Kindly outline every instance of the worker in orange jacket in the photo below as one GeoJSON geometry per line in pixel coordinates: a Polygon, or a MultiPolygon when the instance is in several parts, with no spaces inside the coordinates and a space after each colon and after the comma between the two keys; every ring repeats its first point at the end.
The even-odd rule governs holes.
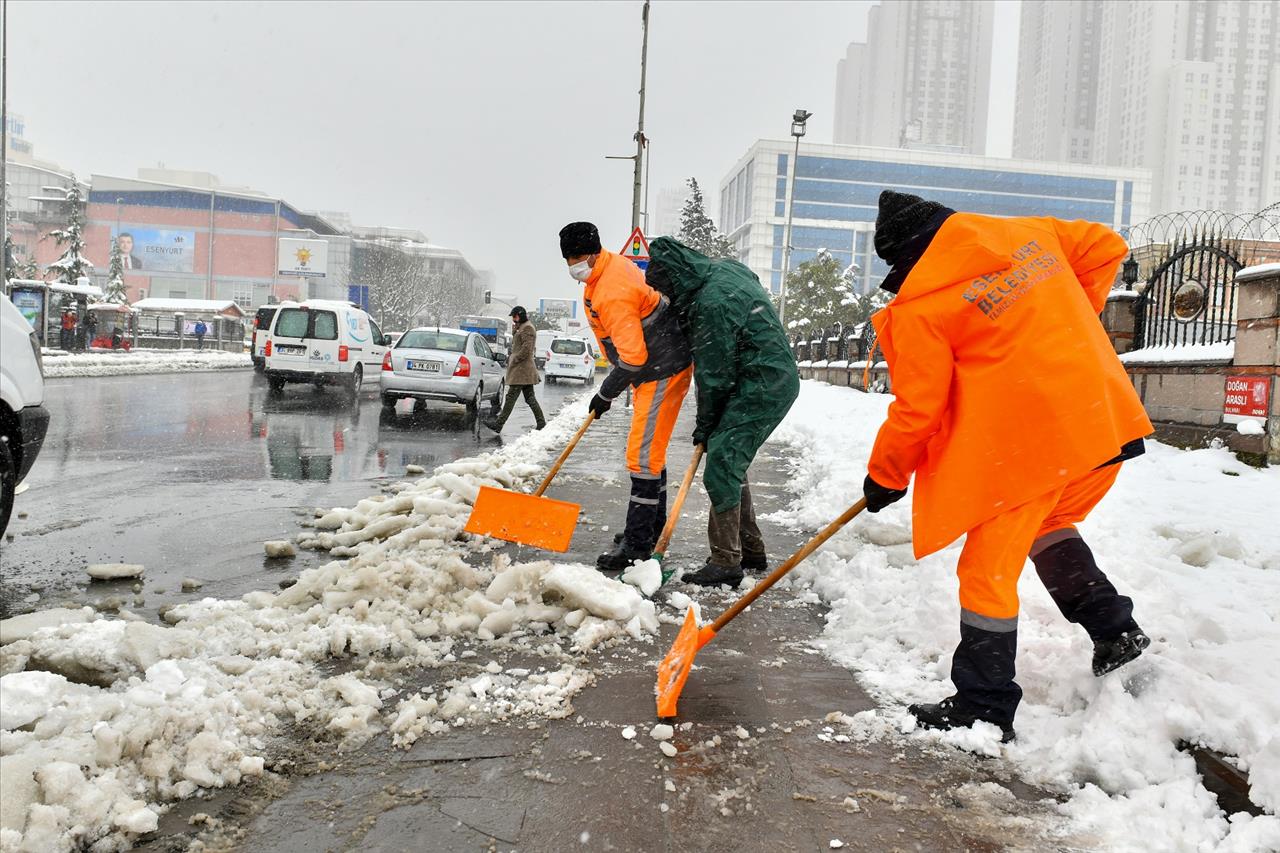
{"type": "Polygon", "coordinates": [[[613,367],[589,405],[598,419],[628,386],[634,386],[632,419],[625,458],[632,483],[624,531],[615,541],[613,549],[599,556],[596,566],[603,570],[619,570],[650,556],[666,520],[666,450],[693,375],[691,349],[668,298],[646,284],[644,274],[632,261],[602,248],[597,228],[589,222],[574,222],[559,231],[560,247],[571,276],[584,284],[583,303],[592,330],[613,367]]]}
{"type": "Polygon", "coordinates": [[[940,703],[909,707],[922,727],[944,729],[969,726],[979,719],[995,724],[1009,741],[1021,690],[1014,680],[1018,609],[1017,580],[1028,555],[1063,616],[1086,629],[1094,644],[1093,671],[1099,677],[1136,658],[1151,642],[1132,618],[1132,600],[1119,594],[1101,570],[1074,525],[1083,520],[1114,483],[1122,461],[1143,453],[1142,439],[1153,431],[1143,407],[1098,318],[1127,248],[1122,238],[1102,224],[1046,218],[998,218],[958,212],[912,195],[886,191],[880,195],[874,242],[877,254],[892,267],[882,286],[897,296],[871,319],[889,367],[894,399],[874,445],[863,490],[872,513],[903,497],[914,472],[913,535],[915,555],[921,558],[968,534],[959,559],[960,640],[951,665],[956,694],[940,703]]]}

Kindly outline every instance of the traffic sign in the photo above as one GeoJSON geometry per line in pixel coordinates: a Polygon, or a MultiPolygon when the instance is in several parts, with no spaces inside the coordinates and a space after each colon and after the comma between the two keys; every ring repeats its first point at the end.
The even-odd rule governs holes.
{"type": "Polygon", "coordinates": [[[643,269],[647,267],[649,259],[649,244],[640,227],[636,226],[621,251],[622,255],[635,263],[643,269]]]}

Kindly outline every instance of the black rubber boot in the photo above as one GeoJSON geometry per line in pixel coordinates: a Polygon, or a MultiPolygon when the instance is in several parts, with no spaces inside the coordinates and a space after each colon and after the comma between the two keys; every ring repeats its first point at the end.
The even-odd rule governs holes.
{"type": "Polygon", "coordinates": [[[744,552],[741,563],[741,566],[744,571],[757,572],[765,572],[768,568],[768,562],[767,555],[763,553],[755,554],[744,552]]]}
{"type": "Polygon", "coordinates": [[[960,626],[961,639],[953,656],[951,676],[957,691],[954,707],[979,719],[1011,729],[1016,709],[1022,696],[1022,690],[1014,680],[1017,639],[1016,629],[1008,631],[988,631],[963,622],[960,626]]]}
{"type": "Polygon", "coordinates": [[[1092,667],[1095,676],[1101,677],[1136,659],[1150,644],[1150,638],[1139,628],[1124,633],[1113,639],[1095,643],[1092,667]]]}
{"type": "Polygon", "coordinates": [[[1001,742],[1006,743],[1013,741],[1016,737],[1011,721],[991,719],[983,715],[981,710],[967,704],[958,696],[952,696],[938,703],[928,704],[911,704],[907,710],[914,716],[921,727],[936,730],[949,730],[957,728],[970,728],[978,721],[988,722],[998,727],[1001,732],[1001,742]]]}
{"type": "Polygon", "coordinates": [[[625,541],[619,543],[610,551],[600,555],[597,559],[597,568],[603,571],[622,571],[631,566],[635,561],[647,559],[653,554],[651,550],[639,550],[631,549],[625,541]]]}
{"type": "Polygon", "coordinates": [[[683,582],[704,587],[716,587],[722,585],[735,587],[745,578],[741,565],[729,567],[716,565],[709,561],[700,569],[682,577],[683,582]]]}

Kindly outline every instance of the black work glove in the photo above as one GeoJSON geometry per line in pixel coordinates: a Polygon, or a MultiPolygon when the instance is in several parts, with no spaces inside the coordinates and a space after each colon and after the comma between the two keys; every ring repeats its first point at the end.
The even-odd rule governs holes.
{"type": "Polygon", "coordinates": [[[701,445],[705,447],[708,438],[701,431],[695,430],[692,437],[692,443],[696,446],[701,445]]]}
{"type": "Polygon", "coordinates": [[[864,494],[868,511],[872,513],[876,513],[904,497],[907,493],[907,489],[893,489],[883,486],[872,479],[868,474],[864,480],[864,494]]]}
{"type": "Polygon", "coordinates": [[[593,396],[588,409],[594,414],[596,419],[598,419],[611,408],[612,401],[604,398],[598,393],[593,396]]]}

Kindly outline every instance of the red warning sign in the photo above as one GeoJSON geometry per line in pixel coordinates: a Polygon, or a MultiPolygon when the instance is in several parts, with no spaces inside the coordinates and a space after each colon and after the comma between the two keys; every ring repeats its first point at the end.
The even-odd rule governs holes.
{"type": "Polygon", "coordinates": [[[623,247],[620,254],[635,262],[647,262],[649,258],[649,244],[640,227],[636,226],[633,230],[629,238],[623,247]]]}

